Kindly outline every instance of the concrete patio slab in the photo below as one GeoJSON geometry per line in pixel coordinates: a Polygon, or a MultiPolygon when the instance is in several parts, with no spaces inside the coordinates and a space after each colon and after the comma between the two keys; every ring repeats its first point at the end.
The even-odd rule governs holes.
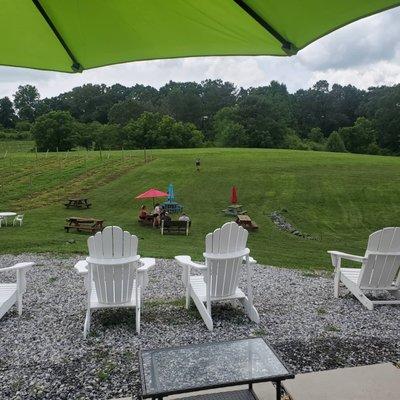
{"type": "Polygon", "coordinates": [[[286,390],[293,400],[386,400],[399,398],[400,394],[400,370],[390,363],[385,363],[366,366],[338,369],[297,375],[294,380],[289,380],[283,383],[286,390]]]}

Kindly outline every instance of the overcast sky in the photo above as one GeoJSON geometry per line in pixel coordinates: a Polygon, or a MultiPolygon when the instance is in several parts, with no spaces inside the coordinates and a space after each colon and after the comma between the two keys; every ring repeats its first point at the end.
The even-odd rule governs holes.
{"type": "Polygon", "coordinates": [[[264,85],[275,79],[286,84],[291,92],[311,86],[316,80],[325,79],[331,83],[352,84],[360,88],[381,85],[392,85],[400,82],[400,7],[392,10],[358,21],[331,34],[310,45],[294,57],[209,57],[139,62],[95,69],[78,74],[68,74],[38,71],[20,68],[0,67],[0,97],[12,95],[19,85],[28,83],[36,86],[43,97],[53,96],[85,83],[104,83],[108,85],[118,83],[131,86],[137,83],[159,87],[171,80],[178,81],[201,81],[207,78],[227,80],[244,87],[264,85]]]}

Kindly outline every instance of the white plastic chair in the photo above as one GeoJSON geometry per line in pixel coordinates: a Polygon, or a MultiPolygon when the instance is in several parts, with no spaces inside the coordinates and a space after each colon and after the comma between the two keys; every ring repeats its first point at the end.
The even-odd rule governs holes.
{"type": "Polygon", "coordinates": [[[400,227],[389,227],[372,233],[369,237],[367,248],[364,256],[360,256],[334,251],[328,251],[332,259],[332,263],[335,268],[334,289],[334,296],[338,299],[340,282],[342,282],[359,301],[369,310],[373,310],[374,305],[385,304],[400,304],[400,227]],[[370,300],[365,293],[366,291],[381,292],[390,292],[397,300],[370,300]],[[342,259],[354,261],[361,263],[361,268],[344,268],[340,265],[342,259]]]}
{"type": "Polygon", "coordinates": [[[22,299],[23,301],[23,295],[26,291],[26,279],[25,275],[27,270],[35,264],[34,262],[25,262],[19,263],[11,267],[4,268],[0,268],[0,273],[8,271],[16,271],[16,283],[0,283],[0,318],[15,304],[17,304],[18,310],[19,315],[21,315],[23,306],[22,299]]]}
{"type": "Polygon", "coordinates": [[[23,223],[24,214],[19,214],[14,218],[13,222],[13,226],[15,226],[18,222],[21,227],[23,223]]]}
{"type": "Polygon", "coordinates": [[[7,219],[5,217],[1,216],[0,217],[0,229],[3,224],[6,226],[7,224],[7,219]]]}
{"type": "Polygon", "coordinates": [[[252,321],[259,323],[259,315],[253,304],[252,283],[252,264],[256,262],[249,256],[250,250],[246,247],[248,235],[247,230],[233,222],[229,222],[206,236],[205,244],[206,250],[203,254],[205,261],[204,265],[193,262],[189,256],[176,256],[175,259],[183,268],[182,280],[186,288],[186,308],[189,308],[190,298],[192,298],[208,329],[213,331],[213,324],[211,312],[211,305],[213,301],[230,300],[239,300],[243,306],[247,315],[252,321]],[[239,287],[240,274],[243,263],[247,272],[247,296],[239,287]],[[202,273],[202,275],[191,275],[190,272],[192,268],[202,273]]]}
{"type": "Polygon", "coordinates": [[[141,299],[148,282],[148,270],[155,265],[155,258],[142,258],[137,254],[138,238],[116,226],[109,226],[88,239],[89,257],[84,261],[80,261],[74,266],[78,273],[85,277],[85,285],[87,292],[87,309],[84,327],[84,338],[90,330],[91,311],[104,308],[118,308],[122,307],[135,308],[136,312],[136,328],[138,335],[140,331],[141,299]]]}

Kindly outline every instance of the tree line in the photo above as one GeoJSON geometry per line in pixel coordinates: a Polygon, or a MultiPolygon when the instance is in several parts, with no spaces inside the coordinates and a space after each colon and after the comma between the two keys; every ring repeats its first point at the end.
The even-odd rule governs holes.
{"type": "Polygon", "coordinates": [[[375,87],[363,91],[351,85],[344,86],[337,84],[330,86],[327,81],[318,81],[312,87],[289,93],[285,85],[272,80],[267,86],[240,88],[231,83],[220,80],[206,80],[200,83],[192,82],[170,82],[158,89],[140,84],[128,87],[122,85],[86,84],[54,97],[41,98],[37,88],[31,85],[20,86],[12,98],[5,97],[0,99],[0,139],[33,137],[39,151],[54,150],[68,150],[77,147],[100,149],[176,148],[209,146],[283,148],[391,155],[400,155],[400,85],[375,87]]]}

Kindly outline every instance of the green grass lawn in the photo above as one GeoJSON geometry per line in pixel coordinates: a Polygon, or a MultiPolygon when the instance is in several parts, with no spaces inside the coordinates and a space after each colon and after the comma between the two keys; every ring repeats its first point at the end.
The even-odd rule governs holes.
{"type": "Polygon", "coordinates": [[[25,223],[22,228],[0,228],[0,253],[36,252],[85,253],[87,234],[64,233],[65,218],[69,216],[87,216],[104,219],[108,225],[118,225],[140,237],[140,252],[142,256],[171,257],[177,254],[190,254],[199,260],[202,256],[205,234],[229,220],[221,211],[229,202],[231,185],[237,185],[240,202],[259,226],[259,232],[250,233],[249,244],[252,255],[260,262],[271,265],[306,268],[329,268],[331,262],[325,250],[335,249],[362,254],[370,233],[383,227],[399,225],[400,158],[389,157],[265,149],[211,149],[155,150],[151,152],[151,161],[144,164],[143,151],[107,152],[77,152],[55,154],[15,153],[12,157],[0,158],[0,211],[16,211],[25,213],[25,223]],[[137,225],[138,207],[143,203],[133,200],[135,196],[151,187],[166,190],[170,181],[174,184],[178,202],[182,203],[192,219],[191,236],[161,236],[158,230],[137,225]],[[278,230],[268,216],[273,210],[287,209],[286,216],[291,223],[318,240],[306,240],[278,230]],[[66,210],[63,204],[65,199],[73,195],[86,195],[94,206],[89,210],[66,210]],[[201,157],[201,172],[196,172],[194,162],[197,157],[201,157]]]}

